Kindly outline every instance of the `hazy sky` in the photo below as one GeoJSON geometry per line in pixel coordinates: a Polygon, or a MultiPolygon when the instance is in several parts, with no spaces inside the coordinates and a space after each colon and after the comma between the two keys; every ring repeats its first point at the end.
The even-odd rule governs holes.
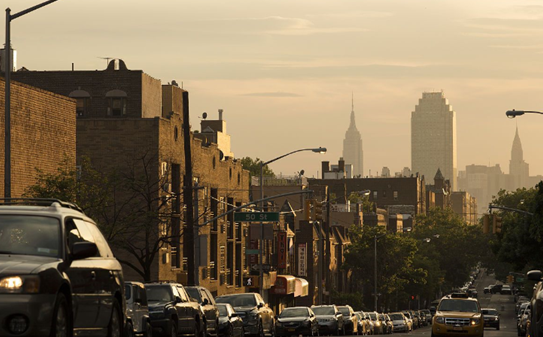
{"type": "MultiPolygon", "coordinates": [[[[270,166],[275,172],[291,175],[303,168],[309,177],[317,175],[322,159],[335,163],[342,154],[342,143],[348,126],[353,92],[357,126],[363,138],[365,174],[378,172],[386,165],[394,172],[410,165],[410,116],[424,91],[443,91],[457,114],[458,169],[463,171],[468,164],[500,164],[503,171],[508,173],[511,148],[517,124],[531,175],[543,174],[543,116],[526,115],[511,121],[504,116],[507,109],[543,110],[543,2],[539,0],[326,0],[60,0],[11,22],[12,44],[18,53],[17,66],[35,70],[70,70],[73,62],[77,70],[103,70],[106,65],[105,57],[122,58],[130,69],[140,69],[165,83],[175,79],[189,91],[192,125],[199,129],[199,116],[205,111],[215,120],[218,108],[223,108],[235,157],[259,157],[265,161],[299,148],[324,146],[330,149],[326,155],[300,153],[278,161],[270,166]]],[[[3,9],[10,7],[13,14],[43,1],[37,0],[2,0],[3,9]]],[[[5,36],[3,22],[1,36],[5,36]]]]}

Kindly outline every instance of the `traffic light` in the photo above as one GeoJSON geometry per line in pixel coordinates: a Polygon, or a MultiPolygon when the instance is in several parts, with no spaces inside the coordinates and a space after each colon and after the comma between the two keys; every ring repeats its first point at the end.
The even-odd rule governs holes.
{"type": "Polygon", "coordinates": [[[496,215],[494,215],[493,218],[493,233],[501,233],[502,227],[502,218],[496,215]]]}
{"type": "Polygon", "coordinates": [[[507,279],[507,283],[509,284],[513,284],[514,282],[514,276],[512,275],[508,275],[506,279],[507,279]]]}
{"type": "Polygon", "coordinates": [[[318,221],[322,221],[323,219],[323,202],[320,202],[316,200],[314,200],[314,206],[313,204],[315,216],[313,220],[318,221]]]}
{"type": "Polygon", "coordinates": [[[313,219],[313,199],[306,199],[305,202],[304,212],[305,220],[307,220],[308,221],[313,219]]]}
{"type": "Polygon", "coordinates": [[[484,234],[488,234],[489,232],[490,214],[484,214],[483,221],[483,232],[484,234]]]}

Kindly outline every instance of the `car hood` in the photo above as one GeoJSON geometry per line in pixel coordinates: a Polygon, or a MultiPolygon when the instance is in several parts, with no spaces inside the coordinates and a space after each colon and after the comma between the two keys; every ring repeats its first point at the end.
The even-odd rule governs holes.
{"type": "Polygon", "coordinates": [[[283,318],[279,317],[277,320],[277,321],[282,323],[295,322],[301,322],[305,321],[309,319],[308,317],[287,317],[283,318]]]}
{"type": "Polygon", "coordinates": [[[163,311],[165,306],[172,302],[153,302],[148,304],[149,310],[149,312],[154,311],[163,311]]]}
{"type": "Polygon", "coordinates": [[[46,269],[46,265],[57,263],[60,261],[58,258],[35,256],[25,255],[12,255],[0,254],[0,275],[35,274],[44,269],[46,269]]]}
{"type": "Polygon", "coordinates": [[[241,307],[234,307],[234,310],[237,312],[249,312],[255,310],[256,312],[257,308],[254,306],[243,306],[241,307]]]}
{"type": "Polygon", "coordinates": [[[405,323],[406,322],[402,319],[398,319],[397,320],[393,320],[391,321],[395,324],[405,323]]]}
{"type": "Polygon", "coordinates": [[[437,317],[438,316],[444,316],[449,317],[451,316],[465,318],[476,318],[481,317],[481,314],[479,313],[468,312],[454,311],[440,311],[436,312],[437,317]]]}

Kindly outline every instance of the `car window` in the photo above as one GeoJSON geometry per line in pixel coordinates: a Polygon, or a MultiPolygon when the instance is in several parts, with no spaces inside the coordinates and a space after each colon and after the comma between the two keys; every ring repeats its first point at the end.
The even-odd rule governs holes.
{"type": "Polygon", "coordinates": [[[203,289],[202,291],[202,295],[203,295],[207,298],[209,303],[213,305],[215,305],[215,301],[213,297],[210,292],[206,289],[203,289]]]}
{"type": "Polygon", "coordinates": [[[218,305],[217,307],[219,311],[219,315],[223,317],[227,316],[228,314],[227,307],[224,305],[218,305]]]}
{"type": "Polygon", "coordinates": [[[132,297],[132,289],[130,285],[126,284],[125,287],[125,296],[126,300],[130,300],[132,297]]]}
{"type": "Polygon", "coordinates": [[[203,301],[203,299],[200,295],[198,288],[194,287],[186,287],[185,289],[189,296],[195,299],[200,303],[204,302],[203,301]]]}
{"type": "Polygon", "coordinates": [[[93,224],[83,220],[77,219],[73,219],[73,221],[79,231],[80,235],[84,240],[89,242],[93,242],[97,245],[98,251],[98,256],[105,257],[113,257],[113,254],[108,245],[105,239],[97,227],[93,224]]]}
{"type": "Polygon", "coordinates": [[[217,304],[218,303],[228,303],[234,307],[242,307],[257,306],[257,303],[254,295],[252,294],[239,294],[241,295],[236,295],[222,296],[216,299],[217,304]]]}
{"type": "Polygon", "coordinates": [[[41,256],[60,257],[61,251],[61,234],[60,221],[55,218],[39,216],[19,215],[0,215],[0,249],[3,253],[41,256]]]}
{"type": "Polygon", "coordinates": [[[317,315],[334,315],[335,311],[334,311],[333,307],[314,307],[316,308],[312,308],[312,309],[316,316],[317,315]]]}
{"type": "Polygon", "coordinates": [[[305,308],[287,308],[283,310],[279,316],[280,318],[295,317],[309,317],[309,311],[305,308]]]}
{"type": "Polygon", "coordinates": [[[173,301],[173,294],[171,289],[173,288],[168,285],[149,285],[151,286],[146,286],[146,288],[147,298],[149,302],[169,302],[173,301]]]}
{"type": "Polygon", "coordinates": [[[182,302],[189,302],[189,297],[187,293],[186,293],[184,288],[179,286],[177,286],[177,289],[182,302]]]}

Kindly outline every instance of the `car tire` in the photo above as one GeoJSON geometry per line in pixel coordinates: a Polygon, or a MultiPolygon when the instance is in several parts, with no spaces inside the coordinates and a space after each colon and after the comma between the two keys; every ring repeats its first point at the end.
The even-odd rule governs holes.
{"type": "Polygon", "coordinates": [[[128,337],[134,337],[134,329],[133,325],[131,321],[128,321],[126,325],[126,331],[125,336],[128,337]]]}
{"type": "Polygon", "coordinates": [[[153,329],[151,324],[149,323],[151,322],[146,322],[146,329],[144,335],[144,337],[152,337],[153,333],[153,329]]]}
{"type": "Polygon", "coordinates": [[[71,329],[71,323],[70,315],[68,310],[69,306],[65,296],[63,293],[59,293],[56,300],[55,307],[53,313],[53,319],[50,336],[53,337],[67,337],[72,336],[71,329]]]}
{"type": "Polygon", "coordinates": [[[123,335],[123,329],[122,325],[123,319],[122,320],[120,305],[116,299],[114,299],[112,308],[112,312],[110,320],[108,327],[108,337],[122,337],[123,335]]]}

